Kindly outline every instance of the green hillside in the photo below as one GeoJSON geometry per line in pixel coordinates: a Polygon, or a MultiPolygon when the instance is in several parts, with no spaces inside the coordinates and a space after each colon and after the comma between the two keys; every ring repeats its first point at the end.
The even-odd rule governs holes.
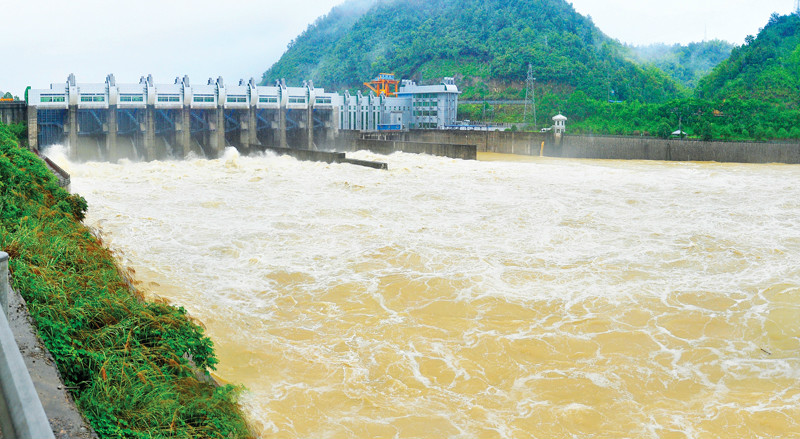
{"type": "Polygon", "coordinates": [[[657,44],[646,46],[631,47],[637,60],[643,63],[649,63],[662,70],[687,88],[695,88],[699,80],[708,74],[718,65],[729,57],[734,46],[726,41],[714,40],[703,42],[697,42],[686,45],[674,44],[676,45],[657,44]]]}
{"type": "Polygon", "coordinates": [[[800,103],[800,16],[795,14],[784,16],[773,14],[767,26],[763,28],[756,38],[751,36],[746,39],[746,44],[733,50],[729,59],[722,63],[709,75],[701,80],[697,91],[698,97],[719,100],[734,98],[745,100],[751,99],[796,109],[800,103]]]}
{"type": "Polygon", "coordinates": [[[396,73],[400,77],[426,82],[445,76],[455,76],[464,93],[463,98],[501,97],[516,98],[520,96],[529,62],[541,87],[563,95],[579,89],[594,99],[638,100],[644,102],[661,102],[680,94],[681,87],[659,69],[630,62],[628,49],[605,35],[588,18],[579,14],[564,0],[386,0],[373,3],[363,0],[347,2],[313,24],[291,44],[284,56],[263,75],[262,83],[269,84],[282,77],[295,84],[307,78],[326,88],[361,88],[361,83],[384,71],[396,73]]]}

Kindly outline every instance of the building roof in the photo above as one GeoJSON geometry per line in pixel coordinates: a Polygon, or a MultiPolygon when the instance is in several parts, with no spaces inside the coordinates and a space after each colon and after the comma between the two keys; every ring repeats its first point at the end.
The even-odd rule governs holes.
{"type": "Polygon", "coordinates": [[[558,114],[551,119],[554,121],[566,121],[569,119],[561,114],[558,114]]]}

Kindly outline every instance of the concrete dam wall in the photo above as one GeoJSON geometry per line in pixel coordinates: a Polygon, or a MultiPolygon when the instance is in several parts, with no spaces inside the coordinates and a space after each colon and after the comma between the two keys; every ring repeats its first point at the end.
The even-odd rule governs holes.
{"type": "Polygon", "coordinates": [[[26,121],[27,113],[27,104],[23,101],[5,101],[0,103],[0,123],[11,125],[10,124],[22,123],[26,121]]]}
{"type": "Polygon", "coordinates": [[[566,135],[560,147],[547,148],[555,156],[574,158],[635,160],[692,161],[707,161],[745,163],[775,163],[800,164],[800,142],[730,142],[643,138],[639,137],[576,136],[566,135]]]}
{"type": "Polygon", "coordinates": [[[544,156],[552,157],[627,160],[692,161],[708,161],[742,163],[775,163],[800,164],[800,142],[735,142],[664,139],[645,137],[564,135],[559,143],[551,133],[496,132],[476,131],[427,131],[417,130],[404,133],[384,135],[387,139],[400,139],[412,142],[433,142],[476,145],[478,152],[487,152],[537,156],[542,151],[544,156]]]}

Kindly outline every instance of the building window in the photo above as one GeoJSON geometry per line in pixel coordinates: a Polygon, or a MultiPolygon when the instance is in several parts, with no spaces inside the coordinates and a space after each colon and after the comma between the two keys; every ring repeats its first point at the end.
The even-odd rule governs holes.
{"type": "Polygon", "coordinates": [[[120,102],[143,102],[143,95],[126,95],[122,94],[124,95],[120,95],[120,102]]]}
{"type": "Polygon", "coordinates": [[[260,103],[276,103],[278,102],[278,98],[276,97],[260,97],[259,100],[260,103]]]}
{"type": "Polygon", "coordinates": [[[159,95],[157,98],[157,102],[180,102],[180,97],[176,95],[159,95]]]}
{"type": "Polygon", "coordinates": [[[80,102],[105,102],[105,96],[103,95],[82,95],[80,98],[80,102]]]}
{"type": "Polygon", "coordinates": [[[319,97],[321,98],[316,98],[315,103],[318,104],[330,104],[332,103],[332,99],[329,97],[319,97]]]}
{"type": "Polygon", "coordinates": [[[193,102],[200,103],[213,103],[214,101],[214,96],[202,95],[195,95],[193,98],[193,102]]]}
{"type": "Polygon", "coordinates": [[[42,95],[40,98],[40,102],[44,103],[55,102],[65,102],[65,96],[61,95],[42,95]]]}
{"type": "Polygon", "coordinates": [[[290,97],[288,101],[291,104],[305,104],[306,102],[306,98],[304,97],[290,97]]]}
{"type": "Polygon", "coordinates": [[[225,100],[229,103],[246,103],[247,101],[246,97],[244,96],[228,96],[225,100]]]}

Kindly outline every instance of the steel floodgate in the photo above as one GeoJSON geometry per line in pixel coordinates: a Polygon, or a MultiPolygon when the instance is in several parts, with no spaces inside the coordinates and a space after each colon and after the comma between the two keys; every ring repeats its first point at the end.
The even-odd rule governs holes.
{"type": "MultiPolygon", "coordinates": [[[[247,386],[244,404],[262,437],[333,438],[419,438],[572,437],[621,438],[797,437],[800,432],[800,191],[800,168],[792,166],[531,159],[515,162],[493,155],[474,162],[401,154],[383,157],[391,170],[382,172],[353,166],[306,163],[281,156],[242,157],[230,149],[222,159],[116,164],[59,162],[73,174],[73,189],[89,200],[88,224],[100,230],[123,264],[134,269],[144,291],[184,307],[207,328],[220,356],[218,378],[247,386]]],[[[362,151],[355,158],[374,159],[362,151]]]]}

